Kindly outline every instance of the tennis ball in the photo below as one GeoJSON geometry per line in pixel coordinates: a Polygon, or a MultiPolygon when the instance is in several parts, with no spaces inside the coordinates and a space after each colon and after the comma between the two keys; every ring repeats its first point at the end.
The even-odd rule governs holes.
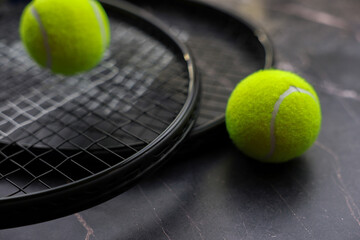
{"type": "Polygon", "coordinates": [[[109,45],[110,41],[110,31],[108,18],[102,6],[95,0],[34,0],[26,6],[21,17],[20,26],[20,35],[23,43],[28,53],[40,66],[48,68],[55,73],[67,75],[71,75],[89,70],[97,65],[101,60],[106,49],[109,45]]]}
{"type": "Polygon", "coordinates": [[[226,110],[226,127],[230,137],[236,146],[244,153],[252,158],[265,162],[279,163],[284,162],[299,156],[305,152],[314,142],[319,134],[321,123],[321,110],[318,97],[312,86],[302,78],[293,73],[274,69],[268,70],[261,70],[252,74],[239,83],[234,90],[229,98],[226,110]]]}

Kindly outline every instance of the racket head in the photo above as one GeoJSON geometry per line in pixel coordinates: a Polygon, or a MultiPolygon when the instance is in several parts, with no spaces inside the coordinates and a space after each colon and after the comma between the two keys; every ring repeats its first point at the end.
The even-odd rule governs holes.
{"type": "Polygon", "coordinates": [[[38,68],[27,56],[20,42],[17,32],[19,20],[24,4],[5,2],[0,17],[0,32],[8,32],[7,36],[0,39],[0,70],[2,74],[1,84],[8,87],[0,91],[1,140],[0,138],[0,210],[6,221],[1,221],[0,228],[6,228],[31,224],[64,216],[90,207],[106,200],[130,188],[143,176],[159,167],[184,140],[195,122],[195,109],[199,98],[200,86],[192,58],[187,48],[180,42],[157,20],[143,11],[129,4],[111,0],[101,2],[109,15],[112,32],[112,41],[110,49],[102,63],[91,72],[69,78],[55,76],[46,70],[38,68]]]}
{"type": "Polygon", "coordinates": [[[225,110],[228,98],[236,85],[246,76],[260,69],[273,67],[274,61],[274,52],[271,41],[266,33],[260,28],[250,23],[236,14],[217,5],[202,1],[178,0],[171,1],[161,0],[131,0],[132,3],[145,9],[164,22],[176,36],[188,46],[192,53],[196,62],[202,83],[202,93],[199,114],[196,124],[191,133],[191,137],[199,137],[203,134],[218,127],[223,125],[225,117],[225,110]]]}

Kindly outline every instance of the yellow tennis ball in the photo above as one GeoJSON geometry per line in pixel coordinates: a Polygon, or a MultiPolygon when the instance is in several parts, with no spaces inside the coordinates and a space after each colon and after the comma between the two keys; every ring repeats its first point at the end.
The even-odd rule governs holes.
{"type": "Polygon", "coordinates": [[[110,31],[108,18],[102,6],[95,0],[34,0],[27,5],[23,12],[20,23],[20,35],[23,43],[28,53],[38,64],[51,70],[55,73],[70,75],[89,70],[97,65],[101,60],[106,49],[109,45],[110,41],[110,31]]]}
{"type": "Polygon", "coordinates": [[[230,137],[236,146],[245,154],[255,159],[265,162],[284,162],[299,156],[303,154],[315,141],[319,133],[321,125],[321,112],[320,103],[317,95],[312,86],[302,78],[293,73],[279,70],[272,69],[270,70],[261,70],[247,77],[236,86],[229,99],[226,110],[226,126],[230,137]]]}

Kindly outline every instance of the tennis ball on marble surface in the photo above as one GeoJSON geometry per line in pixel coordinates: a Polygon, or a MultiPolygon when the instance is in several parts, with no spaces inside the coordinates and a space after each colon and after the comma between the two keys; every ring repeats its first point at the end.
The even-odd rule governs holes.
{"type": "Polygon", "coordinates": [[[20,35],[23,43],[28,53],[40,66],[48,68],[55,73],[67,75],[71,75],[89,70],[97,65],[101,60],[105,51],[109,45],[110,41],[110,31],[108,18],[104,10],[97,0],[34,0],[26,6],[23,12],[20,23],[20,35]]]}
{"type": "Polygon", "coordinates": [[[226,110],[226,127],[230,137],[236,146],[245,154],[255,159],[265,162],[284,162],[299,156],[305,152],[315,141],[319,133],[321,125],[321,109],[319,99],[313,87],[302,78],[293,73],[280,70],[271,69],[269,70],[261,70],[250,75],[238,84],[232,93],[229,99],[226,110]]]}

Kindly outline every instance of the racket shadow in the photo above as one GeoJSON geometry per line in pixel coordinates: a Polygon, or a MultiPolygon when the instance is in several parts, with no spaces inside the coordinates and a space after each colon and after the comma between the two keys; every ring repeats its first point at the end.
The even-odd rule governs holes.
{"type": "MultiPolygon", "coordinates": [[[[226,225],[226,220],[241,221],[248,219],[248,223],[258,221],[255,216],[272,216],[275,222],[287,217],[290,209],[298,209],[304,205],[312,191],[310,183],[312,178],[307,160],[303,157],[284,164],[262,164],[247,157],[235,148],[222,127],[218,130],[210,133],[205,137],[192,139],[179,149],[165,165],[154,174],[149,175],[131,190],[115,199],[88,211],[89,214],[101,212],[105,217],[104,221],[97,226],[98,228],[107,227],[107,222],[116,222],[119,227],[117,234],[121,235],[123,239],[149,239],[149,235],[154,239],[163,238],[165,234],[172,238],[182,236],[177,229],[186,229],[183,235],[207,238],[207,233],[204,229],[213,229],[212,238],[217,234],[223,234],[222,230],[226,225]],[[141,232],[136,226],[141,218],[141,232]],[[206,222],[201,221],[207,218],[206,222]]],[[[240,235],[245,233],[240,231],[240,235]]]]}

